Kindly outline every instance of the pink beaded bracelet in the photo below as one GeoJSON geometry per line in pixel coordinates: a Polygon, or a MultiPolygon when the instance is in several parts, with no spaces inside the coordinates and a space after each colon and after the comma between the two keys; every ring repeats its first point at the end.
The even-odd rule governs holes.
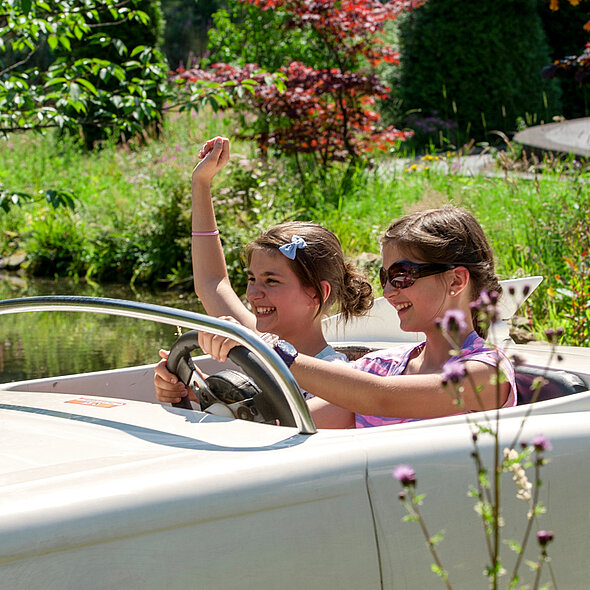
{"type": "Polygon", "coordinates": [[[214,236],[219,234],[219,230],[217,229],[213,231],[201,232],[199,232],[193,231],[191,235],[194,236],[214,236]]]}

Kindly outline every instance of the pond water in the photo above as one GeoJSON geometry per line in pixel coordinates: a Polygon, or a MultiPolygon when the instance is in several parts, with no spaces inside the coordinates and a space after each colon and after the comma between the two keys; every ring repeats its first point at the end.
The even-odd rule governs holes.
{"type": "MultiPolygon", "coordinates": [[[[47,311],[0,315],[0,383],[153,363],[159,360],[158,349],[169,348],[176,339],[176,327],[135,319],[96,313],[60,312],[47,311]]],[[[123,299],[152,303],[199,312],[204,311],[194,293],[133,290],[125,285],[102,285],[90,284],[82,281],[25,279],[11,273],[0,273],[0,299],[46,295],[79,295],[123,299]]]]}

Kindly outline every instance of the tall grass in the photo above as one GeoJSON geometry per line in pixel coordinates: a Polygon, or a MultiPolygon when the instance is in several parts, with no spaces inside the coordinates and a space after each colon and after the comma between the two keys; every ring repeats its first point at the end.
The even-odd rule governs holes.
{"type": "MultiPolygon", "coordinates": [[[[412,166],[393,166],[391,160],[346,171],[334,168],[321,183],[306,166],[296,172],[289,161],[260,160],[251,144],[232,141],[233,158],[225,171],[217,178],[214,192],[230,273],[239,290],[245,285],[241,246],[265,227],[287,219],[311,219],[332,229],[340,238],[348,255],[369,261],[366,268],[376,284],[380,235],[391,219],[409,210],[451,203],[468,208],[482,223],[496,252],[500,278],[541,274],[547,278],[524,312],[529,318],[534,336],[540,337],[546,327],[564,326],[569,344],[590,344],[589,334],[572,328],[588,306],[588,291],[579,280],[580,272],[588,274],[587,236],[590,195],[587,173],[565,174],[559,169],[527,178],[514,175],[467,177],[433,167],[432,157],[412,166]]],[[[113,280],[142,282],[190,289],[190,174],[202,141],[218,133],[230,136],[236,131],[232,118],[205,113],[198,118],[183,114],[170,116],[161,139],[144,146],[104,146],[102,150],[88,155],[66,141],[47,137],[11,136],[0,145],[0,180],[7,189],[33,192],[49,188],[70,188],[80,197],[75,212],[53,211],[43,204],[25,206],[0,215],[0,254],[6,255],[20,249],[27,253],[29,273],[86,277],[98,281],[113,280]]]]}

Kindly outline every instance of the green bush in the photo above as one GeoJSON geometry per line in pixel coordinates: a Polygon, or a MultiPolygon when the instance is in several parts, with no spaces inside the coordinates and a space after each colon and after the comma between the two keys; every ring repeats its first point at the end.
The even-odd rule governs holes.
{"type": "Polygon", "coordinates": [[[412,113],[426,119],[432,118],[440,121],[439,127],[455,123],[458,142],[464,142],[472,138],[478,141],[492,139],[491,131],[498,130],[509,133],[516,129],[518,117],[531,124],[549,121],[560,109],[558,85],[541,79],[540,71],[549,61],[549,50],[535,0],[431,0],[407,15],[400,23],[400,39],[401,61],[397,99],[400,103],[398,117],[412,113]]]}
{"type": "MultiPolygon", "coordinates": [[[[113,104],[124,111],[133,110],[138,99],[143,101],[142,114],[146,116],[143,121],[143,132],[159,131],[165,99],[164,83],[168,74],[168,66],[164,56],[159,49],[163,42],[164,22],[160,0],[132,0],[129,7],[148,15],[144,22],[137,20],[122,20],[113,25],[99,25],[94,28],[92,36],[70,39],[70,47],[57,46],[54,51],[56,61],[53,67],[75,71],[76,63],[87,58],[99,57],[123,68],[126,75],[116,73],[113,69],[104,68],[85,79],[98,90],[98,95],[88,103],[86,112],[80,116],[82,133],[81,143],[90,149],[98,141],[104,140],[114,135],[117,141],[126,137],[121,137],[114,112],[104,108],[103,94],[109,95],[113,104]],[[126,92],[136,96],[135,100],[126,105],[123,99],[116,97],[126,92]],[[111,37],[107,46],[102,39],[106,36],[111,37]],[[151,122],[154,129],[148,128],[151,122]]],[[[109,18],[106,12],[105,21],[109,18]]]]}

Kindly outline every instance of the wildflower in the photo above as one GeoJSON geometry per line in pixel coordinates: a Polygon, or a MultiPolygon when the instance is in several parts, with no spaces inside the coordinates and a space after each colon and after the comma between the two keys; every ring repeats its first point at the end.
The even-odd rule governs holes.
{"type": "Polygon", "coordinates": [[[519,455],[515,449],[511,449],[505,448],[504,451],[505,460],[509,463],[507,467],[508,471],[513,473],[513,479],[517,486],[517,491],[516,498],[522,500],[527,501],[531,499],[532,495],[531,493],[532,485],[528,480],[525,470],[518,461],[519,455]]]}
{"type": "Polygon", "coordinates": [[[537,452],[550,451],[552,448],[550,441],[542,435],[537,435],[532,439],[531,443],[534,447],[537,452]]]}
{"type": "Polygon", "coordinates": [[[468,327],[465,318],[465,313],[461,310],[456,309],[454,310],[448,310],[442,319],[439,323],[440,328],[444,332],[452,334],[457,334],[466,331],[468,327]]]}
{"type": "Polygon", "coordinates": [[[416,484],[416,475],[414,470],[410,465],[401,464],[396,467],[393,471],[393,477],[399,481],[404,487],[415,486],[416,484]]]}
{"type": "Polygon", "coordinates": [[[459,361],[455,360],[451,360],[443,365],[443,385],[450,381],[454,383],[457,383],[465,376],[466,372],[465,364],[459,361]]]}
{"type": "Polygon", "coordinates": [[[543,547],[544,547],[554,539],[554,532],[545,530],[541,530],[537,532],[537,537],[538,541],[542,548],[543,547]]]}

